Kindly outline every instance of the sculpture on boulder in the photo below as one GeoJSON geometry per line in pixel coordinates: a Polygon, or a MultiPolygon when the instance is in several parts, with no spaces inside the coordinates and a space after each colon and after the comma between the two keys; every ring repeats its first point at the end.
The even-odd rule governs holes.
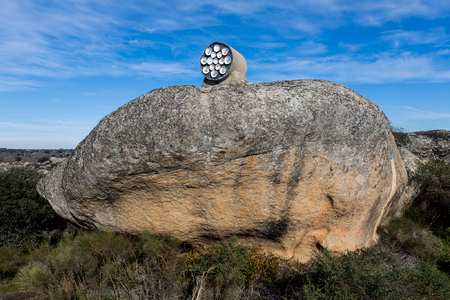
{"type": "Polygon", "coordinates": [[[378,106],[345,86],[333,82],[317,80],[300,80],[263,83],[225,84],[226,78],[218,85],[208,85],[208,93],[193,86],[173,86],[154,90],[131,101],[105,117],[77,147],[71,157],[38,182],[38,192],[48,200],[60,215],[84,227],[127,232],[137,232],[143,230],[172,235],[196,245],[203,245],[235,235],[248,245],[261,245],[265,251],[305,261],[311,257],[312,249],[326,247],[332,252],[339,253],[373,244],[377,240],[376,229],[383,221],[388,219],[398,207],[402,190],[407,180],[405,170],[386,117],[378,106]]]}
{"type": "Polygon", "coordinates": [[[249,79],[245,76],[247,69],[246,59],[238,52],[227,44],[222,42],[214,42],[207,46],[203,52],[200,59],[200,66],[202,73],[205,78],[202,86],[205,87],[211,86],[223,83],[229,84],[230,83],[247,83],[249,79]]]}

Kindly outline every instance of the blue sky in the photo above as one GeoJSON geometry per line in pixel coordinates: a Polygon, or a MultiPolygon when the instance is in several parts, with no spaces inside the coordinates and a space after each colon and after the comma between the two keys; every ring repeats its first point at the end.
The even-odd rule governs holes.
{"type": "Polygon", "coordinates": [[[0,148],[74,148],[104,116],[133,99],[155,88],[173,85],[191,85],[200,86],[203,79],[198,62],[203,49],[213,41],[224,41],[245,56],[248,66],[247,78],[252,82],[261,82],[300,79],[326,79],[346,85],[380,106],[392,123],[409,131],[440,129],[450,129],[450,0],[385,0],[365,1],[329,0],[279,1],[252,0],[246,1],[144,1],[68,0],[61,1],[35,0],[0,0],[0,148]]]}

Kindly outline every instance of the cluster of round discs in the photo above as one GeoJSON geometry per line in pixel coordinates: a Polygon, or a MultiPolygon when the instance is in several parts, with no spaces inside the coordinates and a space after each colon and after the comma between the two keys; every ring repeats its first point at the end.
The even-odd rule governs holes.
{"type": "Polygon", "coordinates": [[[218,80],[224,77],[230,69],[232,61],[232,55],[231,51],[229,47],[223,43],[218,43],[218,42],[210,45],[205,49],[201,57],[200,62],[202,72],[206,78],[213,80],[218,80]]]}

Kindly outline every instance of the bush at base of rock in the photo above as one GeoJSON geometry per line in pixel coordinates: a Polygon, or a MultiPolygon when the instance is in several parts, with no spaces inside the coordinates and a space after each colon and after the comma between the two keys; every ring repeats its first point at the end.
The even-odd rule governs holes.
{"type": "Polygon", "coordinates": [[[44,198],[40,197],[36,190],[36,183],[43,176],[33,169],[24,167],[22,168],[12,168],[4,172],[0,172],[0,246],[11,245],[19,245],[28,240],[32,240],[36,241],[42,238],[43,232],[64,227],[65,221],[55,213],[51,206],[44,198]]]}
{"type": "Polygon", "coordinates": [[[416,199],[411,203],[405,213],[420,223],[425,224],[429,224],[435,232],[446,230],[446,228],[450,227],[450,163],[443,160],[431,159],[424,163],[419,162],[417,171],[415,177],[419,183],[423,186],[422,191],[416,199]]]}
{"type": "MultiPolygon", "coordinates": [[[[213,245],[208,249],[196,248],[188,249],[185,244],[167,236],[157,235],[146,232],[135,236],[111,232],[88,232],[72,228],[55,246],[45,242],[29,252],[29,261],[24,267],[22,261],[16,257],[16,279],[41,292],[43,296],[52,299],[103,299],[107,298],[138,299],[322,299],[446,299],[450,296],[450,279],[446,274],[439,271],[434,263],[394,251],[382,242],[378,247],[365,248],[340,256],[333,256],[325,249],[321,252],[316,252],[315,258],[307,264],[289,262],[278,257],[261,253],[240,243],[235,237],[213,245]]],[[[6,255],[0,255],[0,265],[6,263],[14,251],[8,250],[6,255]]]]}

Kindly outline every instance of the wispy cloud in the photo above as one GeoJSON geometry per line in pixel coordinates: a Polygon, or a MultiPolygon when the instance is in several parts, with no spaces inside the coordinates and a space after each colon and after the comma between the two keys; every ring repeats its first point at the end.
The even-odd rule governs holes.
{"type": "Polygon", "coordinates": [[[432,18],[442,16],[443,13],[448,13],[450,9],[450,3],[446,0],[437,0],[433,1],[421,0],[399,0],[395,1],[385,0],[370,0],[368,1],[355,2],[353,1],[339,1],[342,3],[346,3],[346,10],[353,12],[358,23],[364,26],[380,26],[389,21],[397,21],[397,22],[403,18],[415,17],[432,18]]]}
{"type": "MultiPolygon", "coordinates": [[[[198,53],[190,48],[218,38],[225,38],[244,44],[246,40],[260,44],[264,51],[257,52],[253,58],[263,68],[277,70],[283,63],[269,64],[260,58],[281,55],[282,57],[324,55],[332,48],[324,41],[310,38],[318,36],[324,31],[349,26],[350,22],[362,26],[381,26],[386,23],[412,17],[435,18],[450,14],[450,2],[446,0],[427,1],[423,0],[373,0],[358,2],[347,0],[310,0],[289,2],[262,0],[210,2],[205,0],[193,1],[184,0],[174,1],[130,1],[125,4],[103,0],[70,0],[64,1],[2,0],[0,14],[0,92],[22,88],[35,88],[42,85],[42,77],[65,78],[100,75],[105,76],[154,76],[162,78],[190,75],[197,71],[195,62],[191,68],[178,61],[197,61],[198,53]],[[247,33],[232,28],[237,21],[239,27],[247,26],[253,29],[247,33]],[[290,44],[292,40],[300,40],[296,46],[290,44]],[[278,40],[264,38],[276,35],[278,40]],[[173,35],[180,30],[183,34],[173,35]]],[[[440,70],[434,70],[433,64],[420,57],[411,57],[407,63],[401,53],[397,58],[368,60],[351,57],[320,57],[316,59],[295,60],[293,65],[318,68],[307,73],[299,71],[293,72],[293,76],[324,75],[349,80],[350,75],[345,75],[339,68],[356,72],[353,76],[363,81],[365,77],[375,73],[375,82],[397,78],[448,79],[450,75],[440,70]],[[428,77],[405,73],[416,69],[427,72],[428,77]],[[393,74],[385,62],[401,68],[393,74]]],[[[442,27],[429,31],[390,30],[384,33],[384,39],[400,44],[432,43],[449,37],[442,27]]],[[[339,47],[355,52],[366,44],[342,42],[339,47]]],[[[444,54],[446,50],[436,49],[444,54]]]]}
{"type": "Polygon", "coordinates": [[[444,27],[435,28],[430,30],[424,31],[411,31],[397,30],[385,32],[381,39],[391,41],[395,47],[399,47],[403,44],[411,45],[418,44],[426,44],[435,43],[444,40],[449,39],[449,37],[446,33],[444,27]]]}
{"type": "Polygon", "coordinates": [[[189,65],[179,63],[169,62],[144,62],[139,64],[130,65],[129,68],[138,72],[142,74],[148,75],[154,77],[172,77],[175,75],[183,74],[183,76],[190,76],[198,74],[198,70],[189,65]]]}
{"type": "Polygon", "coordinates": [[[359,44],[361,43],[356,44],[352,44],[340,42],[339,45],[340,48],[348,49],[351,52],[356,52],[360,50],[362,48],[368,44],[359,44]]]}
{"type": "Polygon", "coordinates": [[[408,117],[418,119],[450,119],[450,113],[434,112],[425,111],[413,108],[414,107],[405,107],[405,108],[414,112],[416,112],[408,117]]]}
{"type": "Polygon", "coordinates": [[[300,55],[313,55],[324,54],[328,52],[327,46],[321,43],[317,43],[313,41],[308,41],[303,43],[298,47],[299,56],[300,55]]]}
{"type": "Polygon", "coordinates": [[[407,52],[400,54],[389,52],[385,52],[374,55],[355,55],[351,56],[341,55],[336,55],[318,58],[293,58],[288,61],[280,61],[273,63],[263,63],[256,61],[248,61],[249,66],[257,71],[252,74],[257,81],[266,81],[275,78],[278,80],[294,78],[300,79],[305,78],[318,78],[347,83],[363,83],[410,82],[425,80],[425,81],[438,82],[450,80],[450,72],[445,69],[441,69],[439,65],[433,61],[434,57],[429,55],[417,55],[407,52]]]}
{"type": "Polygon", "coordinates": [[[14,90],[19,88],[22,89],[34,89],[34,88],[42,86],[42,83],[39,82],[35,80],[22,79],[9,76],[4,76],[0,75],[0,91],[9,91],[14,90]]]}
{"type": "Polygon", "coordinates": [[[241,1],[233,1],[219,2],[216,4],[206,1],[202,3],[207,7],[212,6],[216,6],[228,13],[235,14],[245,18],[261,20],[282,32],[286,33],[293,29],[303,32],[319,32],[325,28],[334,28],[348,24],[349,19],[358,24],[364,26],[381,26],[387,22],[393,21],[397,22],[403,18],[414,17],[433,18],[448,14],[450,10],[450,3],[446,0],[437,0],[433,1],[421,0],[400,0],[396,1],[386,0],[372,0],[362,1],[338,0],[314,0],[283,2],[284,1],[262,1],[251,0],[244,3],[241,1]],[[270,14],[270,18],[266,17],[270,14]]]}

